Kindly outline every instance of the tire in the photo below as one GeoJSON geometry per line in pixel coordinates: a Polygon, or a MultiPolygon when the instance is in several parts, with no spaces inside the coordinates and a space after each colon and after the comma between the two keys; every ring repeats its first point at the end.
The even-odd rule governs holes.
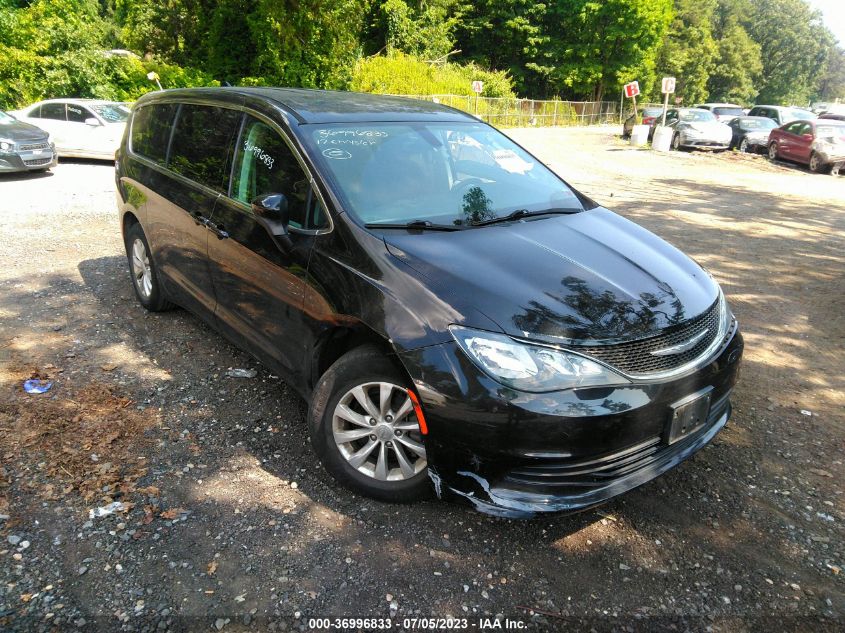
{"type": "Polygon", "coordinates": [[[136,297],[141,305],[147,310],[153,312],[159,312],[169,310],[175,307],[173,303],[167,300],[162,289],[157,268],[151,254],[150,248],[140,223],[135,223],[128,228],[125,235],[125,244],[131,280],[136,297]]]}
{"type": "Polygon", "coordinates": [[[680,134],[676,133],[673,137],[672,142],[672,149],[676,151],[680,151],[681,149],[680,134]]]}
{"type": "Polygon", "coordinates": [[[743,137],[740,142],[738,147],[740,152],[743,153],[748,153],[749,151],[749,145],[747,137],[743,137]]]}
{"type": "Polygon", "coordinates": [[[837,162],[832,165],[830,172],[831,176],[839,176],[842,170],[843,164],[843,162],[837,162]]]}
{"type": "Polygon", "coordinates": [[[778,147],[777,142],[770,142],[768,149],[768,155],[769,159],[773,161],[778,160],[779,156],[778,155],[778,147]]]}
{"type": "Polygon", "coordinates": [[[375,347],[367,345],[348,352],[332,365],[320,379],[314,393],[309,411],[309,427],[312,446],[324,467],[341,485],[363,495],[382,501],[397,503],[413,502],[430,496],[432,489],[428,474],[425,450],[416,415],[407,391],[407,380],[386,356],[375,347]],[[390,387],[390,396],[385,406],[381,406],[381,394],[390,387]],[[362,397],[369,400],[369,410],[362,402],[362,397]]]}
{"type": "Polygon", "coordinates": [[[820,158],[816,152],[811,152],[810,158],[808,166],[809,170],[813,173],[822,173],[825,169],[825,165],[820,158]]]}

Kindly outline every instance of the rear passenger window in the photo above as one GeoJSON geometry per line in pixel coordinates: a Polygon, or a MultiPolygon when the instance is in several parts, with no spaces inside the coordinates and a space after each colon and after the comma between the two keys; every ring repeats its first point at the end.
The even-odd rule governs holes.
{"type": "Polygon", "coordinates": [[[249,205],[259,194],[282,193],[287,199],[291,227],[305,229],[321,228],[327,225],[326,213],[312,196],[309,179],[297,160],[293,152],[277,131],[259,120],[247,115],[236,152],[232,180],[232,197],[249,205]]]}
{"type": "Polygon", "coordinates": [[[135,110],[132,123],[131,142],[132,151],[153,161],[163,166],[166,164],[167,150],[173,121],[179,104],[156,104],[143,106],[135,110]]]}
{"type": "Polygon", "coordinates": [[[40,118],[64,121],[66,120],[65,107],[65,103],[49,103],[45,104],[42,104],[41,109],[40,118]]]}
{"type": "Polygon", "coordinates": [[[242,116],[240,111],[218,107],[183,104],[178,115],[171,145],[169,168],[201,184],[220,192],[225,192],[227,188],[226,176],[231,142],[236,134],[242,116]]]}

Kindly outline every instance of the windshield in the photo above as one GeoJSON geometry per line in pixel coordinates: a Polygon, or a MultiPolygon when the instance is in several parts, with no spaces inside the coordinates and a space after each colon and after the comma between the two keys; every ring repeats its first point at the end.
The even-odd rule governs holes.
{"type": "Polygon", "coordinates": [[[110,104],[104,104],[92,105],[89,107],[107,122],[112,123],[119,123],[124,122],[127,120],[129,112],[123,104],[117,103],[110,104]]]}
{"type": "Polygon", "coordinates": [[[788,111],[793,120],[811,120],[816,118],[816,115],[810,112],[804,110],[796,109],[788,111]]]}
{"type": "Polygon", "coordinates": [[[717,107],[713,109],[714,114],[721,116],[742,116],[746,113],[740,108],[732,107],[717,107]]]}
{"type": "Polygon", "coordinates": [[[680,117],[683,122],[712,122],[716,120],[714,115],[710,112],[705,110],[691,110],[687,111],[682,111],[680,117]]]}
{"type": "Polygon", "coordinates": [[[7,112],[0,111],[0,123],[5,124],[7,124],[15,122],[16,120],[14,117],[6,113],[7,112]]]}
{"type": "Polygon", "coordinates": [[[763,129],[772,129],[777,127],[777,123],[770,118],[750,118],[742,119],[741,123],[741,127],[746,130],[763,129]]]}
{"type": "Polygon", "coordinates": [[[663,109],[661,108],[646,108],[643,112],[643,116],[648,117],[656,117],[662,115],[663,109]]]}
{"type": "Polygon", "coordinates": [[[307,141],[332,180],[347,210],[364,223],[404,223],[420,220],[440,225],[461,226],[498,218],[520,210],[535,212],[554,210],[581,211],[583,206],[572,190],[547,168],[498,131],[482,124],[460,122],[448,123],[404,122],[400,123],[353,123],[309,126],[307,141]]]}

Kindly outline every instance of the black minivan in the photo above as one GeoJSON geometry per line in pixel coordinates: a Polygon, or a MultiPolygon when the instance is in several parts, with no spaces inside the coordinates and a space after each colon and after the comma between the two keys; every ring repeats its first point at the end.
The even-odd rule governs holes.
{"type": "Polygon", "coordinates": [[[706,445],[725,426],[744,344],[718,284],[700,266],[655,235],[600,206],[571,187],[505,135],[467,114],[441,105],[398,97],[298,89],[213,88],[151,92],[137,102],[116,160],[120,220],[135,291],[143,307],[157,312],[177,305],[190,310],[283,377],[309,402],[309,429],[313,448],[327,470],[341,483],[361,493],[386,501],[411,501],[431,494],[464,498],[481,510],[508,517],[588,508],[657,477],[706,445]]]}

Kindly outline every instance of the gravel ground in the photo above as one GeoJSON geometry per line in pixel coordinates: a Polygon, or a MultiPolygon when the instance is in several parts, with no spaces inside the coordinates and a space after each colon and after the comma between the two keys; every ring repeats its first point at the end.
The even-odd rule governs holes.
{"type": "Polygon", "coordinates": [[[653,631],[841,631],[845,625],[845,507],[843,503],[845,288],[845,181],[752,156],[679,153],[664,155],[628,147],[607,128],[586,129],[516,130],[511,133],[587,194],[676,244],[708,268],[722,283],[746,335],[746,354],[732,422],[709,447],[672,472],[592,512],[522,521],[489,518],[461,505],[431,501],[414,506],[385,505],[354,496],[331,483],[309,452],[302,404],[291,390],[188,313],[145,314],[133,298],[117,228],[111,164],[63,161],[51,175],[0,176],[0,631],[262,631],[309,630],[310,617],[391,617],[395,630],[412,617],[466,617],[468,630],[482,630],[495,617],[540,630],[653,631]],[[52,389],[41,397],[24,394],[20,383],[31,376],[55,381],[52,389]],[[229,368],[255,368],[255,379],[228,377],[229,368]],[[90,516],[91,509],[124,504],[107,516],[90,516]]]}

